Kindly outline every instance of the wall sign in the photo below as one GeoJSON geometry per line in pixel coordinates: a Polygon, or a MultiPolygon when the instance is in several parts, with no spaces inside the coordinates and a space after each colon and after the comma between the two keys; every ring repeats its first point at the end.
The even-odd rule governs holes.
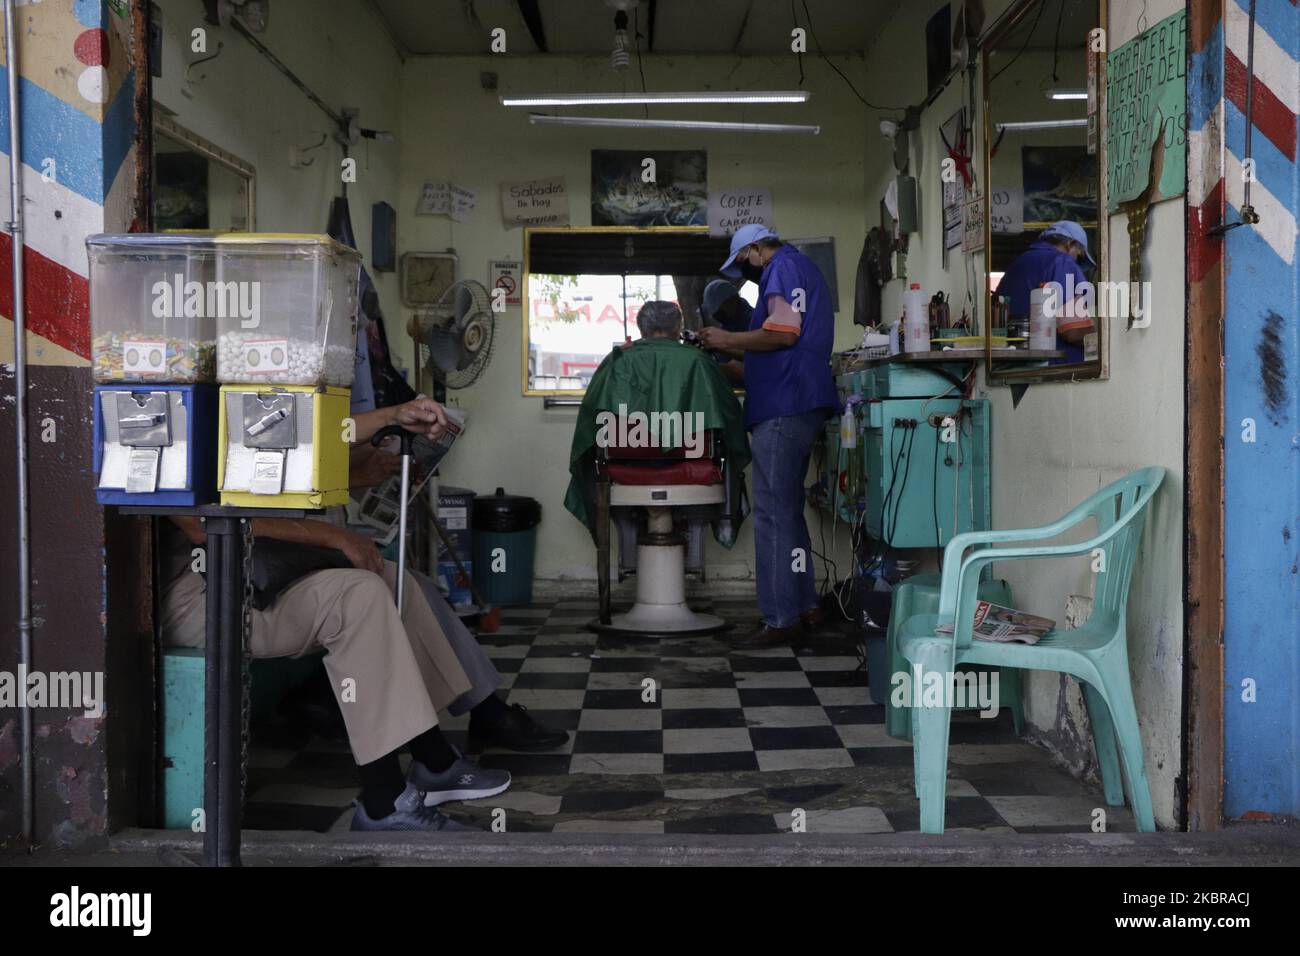
{"type": "Polygon", "coordinates": [[[991,230],[993,234],[1018,234],[1024,232],[1024,192],[1020,187],[994,187],[991,192],[990,214],[991,230]]]}
{"type": "Polygon", "coordinates": [[[506,226],[564,226],[570,224],[566,177],[560,176],[544,179],[502,183],[500,187],[502,218],[506,226]]]}
{"type": "Polygon", "coordinates": [[[708,221],[710,236],[730,235],[746,224],[759,224],[775,231],[771,192],[768,188],[735,188],[712,191],[708,194],[708,221]]]}
{"type": "Polygon", "coordinates": [[[450,216],[454,221],[462,223],[471,221],[477,202],[477,194],[475,190],[445,181],[424,183],[421,192],[416,211],[416,215],[432,215],[445,214],[450,216]]]}
{"type": "Polygon", "coordinates": [[[1160,156],[1157,185],[1151,197],[1152,202],[1183,194],[1186,188],[1185,146],[1187,133],[1185,66],[1186,35],[1186,10],[1169,16],[1107,56],[1107,118],[1108,212],[1115,213],[1121,203],[1131,201],[1146,192],[1152,173],[1153,152],[1160,156]]]}
{"type": "Polygon", "coordinates": [[[522,264],[516,260],[489,260],[488,281],[489,294],[495,296],[495,290],[499,288],[505,291],[505,305],[509,307],[521,305],[521,286],[522,264]]]}
{"type": "Polygon", "coordinates": [[[977,252],[984,249],[984,216],[985,204],[984,197],[980,196],[968,201],[963,209],[963,230],[962,247],[964,252],[977,252]]]}

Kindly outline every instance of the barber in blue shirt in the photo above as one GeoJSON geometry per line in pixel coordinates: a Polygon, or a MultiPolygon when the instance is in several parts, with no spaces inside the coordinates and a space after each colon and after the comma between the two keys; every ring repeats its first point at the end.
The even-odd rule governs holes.
{"type": "Polygon", "coordinates": [[[729,256],[720,271],[730,278],[744,277],[759,284],[759,295],[746,332],[708,327],[699,334],[705,347],[744,352],[745,412],[752,445],[757,595],[762,621],[756,630],[735,640],[736,647],[760,647],[789,643],[821,623],[810,538],[804,514],[804,484],[813,445],[827,418],[837,410],[838,401],[830,367],[834,333],[833,305],[827,285],[815,263],[764,226],[753,224],[740,228],[732,238],[729,256]]]}
{"type": "Polygon", "coordinates": [[[1030,316],[1030,294],[1045,283],[1058,283],[1062,297],[1056,308],[1056,348],[1066,353],[1062,358],[1053,360],[1051,364],[1073,364],[1085,361],[1083,345],[1085,335],[1093,331],[1094,325],[1081,299],[1087,279],[1079,261],[1085,261],[1092,269],[1097,266],[1088,249],[1086,232],[1078,222],[1059,221],[1049,226],[1008,268],[999,283],[994,295],[1010,297],[1010,316],[1021,318],[1030,316]]]}

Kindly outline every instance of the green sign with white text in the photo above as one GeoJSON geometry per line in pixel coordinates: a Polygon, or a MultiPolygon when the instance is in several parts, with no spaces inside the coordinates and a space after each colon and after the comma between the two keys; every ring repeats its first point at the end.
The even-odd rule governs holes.
{"type": "Polygon", "coordinates": [[[1158,179],[1150,201],[1154,202],[1182,194],[1186,187],[1185,145],[1187,134],[1186,87],[1186,10],[1175,13],[1111,52],[1107,58],[1106,85],[1108,212],[1115,213],[1119,204],[1136,198],[1145,192],[1154,174],[1158,179]]]}

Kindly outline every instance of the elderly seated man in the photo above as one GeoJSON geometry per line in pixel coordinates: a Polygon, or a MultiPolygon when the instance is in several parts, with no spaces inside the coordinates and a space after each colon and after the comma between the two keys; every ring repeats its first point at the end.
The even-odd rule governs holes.
{"type": "Polygon", "coordinates": [[[680,342],[682,315],[676,303],[650,300],[641,307],[636,319],[642,338],[612,351],[594,373],[579,411],[570,456],[571,479],[565,501],[566,508],[584,523],[599,544],[596,501],[597,467],[602,450],[635,448],[662,449],[667,459],[698,459],[708,454],[706,435],[712,431],[727,462],[726,514],[717,515],[718,507],[712,507],[714,537],[727,548],[732,546],[745,513],[743,472],[751,458],[742,409],[722,371],[704,350],[680,342]]]}
{"type": "MultiPolygon", "coordinates": [[[[477,661],[471,639],[452,642],[429,598],[434,598],[408,570],[402,612],[392,599],[397,567],[382,558],[372,540],[325,521],[258,517],[252,524],[254,538],[335,550],[352,566],[310,570],[286,586],[267,606],[251,610],[250,646],[253,658],[297,656],[325,649],[325,669],[340,707],[362,786],[351,826],[353,830],[437,831],[467,829],[435,809],[443,803],[494,796],[511,784],[509,772],[478,767],[442,737],[437,712],[461,704],[471,708],[471,725],[483,706],[495,704],[488,729],[509,709],[492,694],[496,684],[477,686],[492,668],[477,661]],[[401,748],[409,749],[412,759],[405,775],[398,760],[401,748]]],[[[162,527],[165,564],[162,627],[164,644],[203,647],[206,582],[191,562],[192,548],[205,542],[198,518],[174,517],[162,527]]],[[[443,407],[422,396],[400,406],[355,414],[357,442],[365,442],[384,425],[394,423],[436,439],[447,425],[443,407]]],[[[548,743],[560,745],[568,738],[562,733],[548,743]]]]}

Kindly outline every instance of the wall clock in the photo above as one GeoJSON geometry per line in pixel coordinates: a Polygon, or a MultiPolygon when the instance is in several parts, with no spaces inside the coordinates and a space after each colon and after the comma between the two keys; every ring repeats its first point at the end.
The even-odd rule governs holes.
{"type": "Polygon", "coordinates": [[[401,256],[401,299],[405,306],[415,308],[435,304],[456,279],[458,256],[449,252],[407,252],[401,256]]]}

